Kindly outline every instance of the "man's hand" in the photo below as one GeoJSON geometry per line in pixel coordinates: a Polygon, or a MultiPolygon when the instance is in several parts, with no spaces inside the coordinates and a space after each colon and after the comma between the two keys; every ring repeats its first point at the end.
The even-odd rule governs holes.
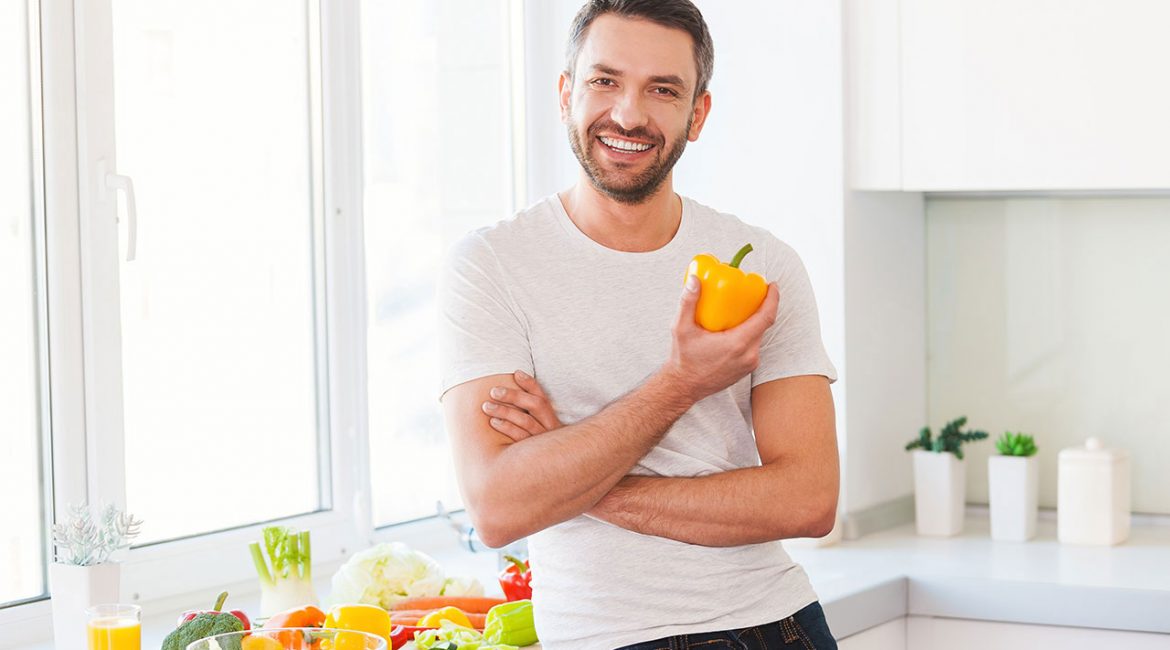
{"type": "Polygon", "coordinates": [[[481,408],[488,417],[490,426],[511,439],[517,441],[558,428],[561,424],[551,403],[537,381],[518,369],[512,376],[521,390],[500,386],[493,387],[490,392],[491,400],[484,402],[481,408]]]}
{"type": "Polygon", "coordinates": [[[700,294],[700,282],[696,276],[689,275],[682,296],[679,312],[672,330],[672,352],[664,370],[673,376],[681,391],[696,402],[735,383],[754,370],[759,364],[759,350],[763,335],[776,319],[779,297],[775,283],[770,283],[764,302],[748,319],[736,327],[720,332],[709,332],[695,322],[695,310],[700,294]]]}

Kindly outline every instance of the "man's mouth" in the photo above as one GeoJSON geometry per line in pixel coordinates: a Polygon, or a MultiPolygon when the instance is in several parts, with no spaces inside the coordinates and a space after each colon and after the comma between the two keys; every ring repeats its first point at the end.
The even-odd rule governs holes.
{"type": "Polygon", "coordinates": [[[633,154],[644,152],[654,147],[653,144],[642,143],[624,139],[605,136],[599,136],[598,140],[612,150],[620,153],[633,154]]]}

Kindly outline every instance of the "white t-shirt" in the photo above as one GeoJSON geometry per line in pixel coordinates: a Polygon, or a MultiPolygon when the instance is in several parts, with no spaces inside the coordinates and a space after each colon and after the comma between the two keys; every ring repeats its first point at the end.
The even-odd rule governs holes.
{"type": "MultiPolygon", "coordinates": [[[[689,477],[760,465],[751,423],[750,388],[778,378],[815,374],[837,379],[823,346],[815,302],[805,268],[796,253],[769,232],[684,198],[680,228],[671,241],[660,249],[639,253],[621,252],[601,246],[575,227],[555,194],[506,221],[468,234],[453,247],[442,275],[440,293],[441,392],[474,378],[523,370],[533,375],[547,392],[562,423],[571,424],[594,414],[639,385],[667,360],[686,269],[693,255],[709,252],[725,262],[747,242],[754,246],[740,267],[779,284],[778,320],[764,335],[758,368],[748,377],[696,404],[672,426],[664,438],[630,472],[638,475],[689,477]]],[[[549,650],[610,648],[673,635],[745,627],[785,618],[818,599],[801,567],[793,562],[778,542],[721,548],[705,547],[632,532],[586,516],[579,516],[529,537],[537,633],[549,650]]]]}

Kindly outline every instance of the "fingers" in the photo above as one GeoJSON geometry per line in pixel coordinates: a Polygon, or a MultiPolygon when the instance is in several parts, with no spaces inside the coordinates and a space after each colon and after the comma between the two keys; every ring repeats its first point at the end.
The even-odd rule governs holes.
{"type": "Polygon", "coordinates": [[[776,283],[770,283],[764,300],[756,311],[741,324],[734,329],[741,329],[753,336],[759,336],[771,326],[776,320],[779,301],[779,292],[776,283]]]}
{"type": "Polygon", "coordinates": [[[519,390],[498,386],[491,389],[490,396],[499,403],[515,406],[539,420],[544,430],[553,429],[559,427],[559,421],[549,401],[542,395],[537,395],[524,390],[519,390]]]}
{"type": "Polygon", "coordinates": [[[528,392],[547,399],[547,396],[537,381],[523,371],[517,370],[514,374],[514,378],[519,386],[528,392]]]}
{"type": "Polygon", "coordinates": [[[535,418],[525,411],[509,405],[489,401],[482,404],[482,409],[493,420],[498,420],[509,423],[522,430],[528,435],[533,435],[545,432],[546,428],[535,418]]]}
{"type": "Polygon", "coordinates": [[[493,429],[500,432],[514,441],[518,442],[532,436],[529,432],[506,420],[498,418],[492,417],[489,422],[493,429]]]}

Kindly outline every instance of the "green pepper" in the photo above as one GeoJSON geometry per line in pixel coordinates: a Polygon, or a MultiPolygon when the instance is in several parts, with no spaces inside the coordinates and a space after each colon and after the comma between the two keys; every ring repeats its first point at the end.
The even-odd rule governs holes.
{"type": "Polygon", "coordinates": [[[534,624],[532,600],[517,600],[494,606],[489,611],[485,620],[484,637],[489,643],[522,646],[532,645],[538,641],[534,624]]]}

